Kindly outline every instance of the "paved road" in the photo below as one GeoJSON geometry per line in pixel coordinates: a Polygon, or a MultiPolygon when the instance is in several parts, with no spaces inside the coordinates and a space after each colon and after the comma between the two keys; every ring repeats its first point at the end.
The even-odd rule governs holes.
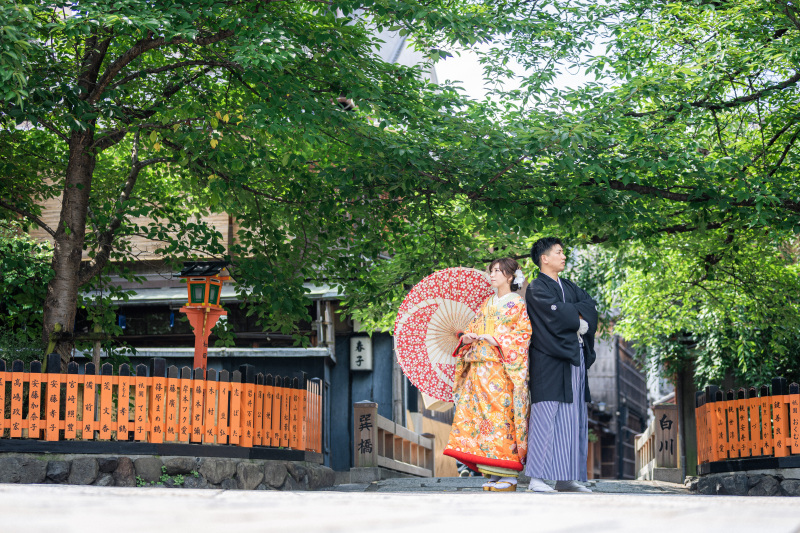
{"type": "Polygon", "coordinates": [[[0,530],[4,533],[61,533],[105,531],[113,533],[285,532],[319,533],[336,532],[469,532],[504,533],[508,531],[565,532],[569,531],[659,533],[723,531],[751,531],[777,533],[800,533],[800,500],[792,498],[718,497],[674,493],[656,488],[638,492],[579,494],[486,493],[469,490],[413,492],[383,492],[383,487],[365,492],[299,492],[113,488],[54,485],[0,485],[0,530]]]}

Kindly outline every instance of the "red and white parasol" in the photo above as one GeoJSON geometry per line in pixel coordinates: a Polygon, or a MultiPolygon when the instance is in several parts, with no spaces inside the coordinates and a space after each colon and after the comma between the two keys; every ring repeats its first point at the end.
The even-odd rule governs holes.
{"type": "Polygon", "coordinates": [[[457,267],[438,271],[426,277],[413,287],[400,306],[395,323],[394,340],[398,362],[408,379],[424,394],[443,401],[451,402],[454,379],[455,361],[452,354],[458,343],[457,333],[464,330],[477,313],[484,300],[494,293],[487,273],[474,269],[457,267]]]}

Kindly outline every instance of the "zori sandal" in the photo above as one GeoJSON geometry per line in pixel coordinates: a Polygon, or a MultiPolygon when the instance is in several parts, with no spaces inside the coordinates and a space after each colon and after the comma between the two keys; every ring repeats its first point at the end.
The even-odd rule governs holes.
{"type": "Polygon", "coordinates": [[[484,483],[483,483],[482,487],[484,491],[491,491],[494,489],[496,482],[491,480],[484,483]]]}
{"type": "Polygon", "coordinates": [[[494,485],[490,490],[496,492],[512,492],[516,491],[517,485],[516,483],[512,483],[507,481],[497,481],[494,485]]]}

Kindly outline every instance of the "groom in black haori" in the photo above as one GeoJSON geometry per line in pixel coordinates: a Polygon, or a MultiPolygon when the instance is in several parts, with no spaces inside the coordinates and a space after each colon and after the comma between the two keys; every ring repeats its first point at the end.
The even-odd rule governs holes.
{"type": "Polygon", "coordinates": [[[586,292],[573,283],[558,276],[565,268],[566,259],[561,241],[548,236],[535,242],[530,253],[541,273],[528,287],[525,300],[532,327],[532,335],[529,356],[529,382],[531,397],[526,473],[531,479],[528,491],[554,492],[545,480],[555,480],[555,490],[565,492],[592,492],[578,482],[587,480],[588,426],[586,402],[591,401],[586,371],[595,360],[594,337],[597,326],[596,303],[586,292]]]}

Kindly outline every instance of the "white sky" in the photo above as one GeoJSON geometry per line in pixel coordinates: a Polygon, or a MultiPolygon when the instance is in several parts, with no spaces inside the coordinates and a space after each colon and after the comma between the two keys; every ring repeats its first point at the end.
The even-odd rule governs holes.
{"type": "MultiPolygon", "coordinates": [[[[437,62],[435,67],[440,83],[446,80],[457,81],[471,98],[478,100],[483,100],[487,93],[482,76],[482,70],[476,54],[470,51],[462,51],[460,56],[455,54],[451,57],[437,62]]],[[[581,72],[572,73],[566,72],[556,78],[554,86],[560,89],[569,88],[577,88],[586,81],[595,79],[594,77],[588,78],[581,72]]],[[[519,87],[519,81],[509,80],[505,88],[510,90],[519,87]]],[[[511,68],[520,74],[525,71],[518,65],[511,64],[511,68]]]]}

